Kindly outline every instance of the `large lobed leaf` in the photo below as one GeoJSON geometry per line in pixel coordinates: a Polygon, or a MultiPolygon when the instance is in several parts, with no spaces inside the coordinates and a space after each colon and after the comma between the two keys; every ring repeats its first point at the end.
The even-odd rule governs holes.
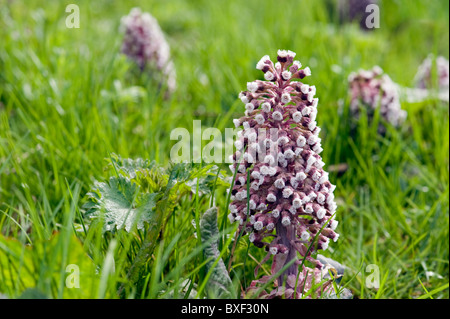
{"type": "Polygon", "coordinates": [[[86,215],[92,218],[100,217],[104,219],[104,230],[124,229],[129,232],[135,224],[138,229],[144,229],[144,222],[150,222],[154,215],[154,211],[159,193],[141,194],[139,186],[126,177],[119,175],[110,178],[108,182],[96,183],[92,192],[87,193],[92,202],[84,207],[89,208],[86,215]]]}

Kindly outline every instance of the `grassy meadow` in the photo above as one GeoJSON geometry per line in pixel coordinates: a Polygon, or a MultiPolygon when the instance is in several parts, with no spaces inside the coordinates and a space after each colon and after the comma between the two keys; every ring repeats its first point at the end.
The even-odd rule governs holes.
{"type": "MultiPolygon", "coordinates": [[[[317,120],[321,133],[325,169],[340,164],[347,165],[345,172],[330,172],[330,180],[335,186],[339,240],[322,254],[347,266],[341,284],[350,290],[355,298],[372,299],[449,298],[449,103],[432,98],[413,103],[402,100],[402,107],[409,115],[400,128],[388,127],[385,135],[377,134],[378,124],[362,116],[353,129],[350,116],[347,78],[350,72],[379,65],[395,82],[404,87],[413,87],[417,68],[430,53],[449,57],[449,5],[447,1],[401,0],[380,2],[380,28],[369,31],[360,30],[358,23],[340,23],[336,2],[331,0],[265,1],[148,0],[144,1],[74,1],[80,8],[80,28],[67,28],[65,7],[71,2],[51,0],[13,1],[0,0],[0,297],[17,298],[25,293],[44,298],[165,298],[210,297],[206,292],[211,275],[207,270],[202,241],[196,230],[203,213],[213,205],[218,206],[219,250],[233,283],[232,295],[237,298],[254,278],[253,271],[265,253],[251,244],[246,235],[235,242],[236,225],[228,222],[227,182],[210,183],[201,191],[202,164],[190,167],[188,172],[173,172],[169,152],[176,142],[170,139],[171,130],[184,127],[192,133],[194,120],[201,120],[202,128],[215,127],[222,132],[234,126],[232,120],[243,115],[244,107],[237,94],[246,89],[246,83],[264,77],[254,66],[266,53],[274,60],[278,49],[293,50],[303,65],[312,68],[306,83],[316,86],[319,103],[317,120]],[[95,186],[118,174],[115,164],[125,158],[143,159],[143,173],[138,176],[140,192],[159,193],[155,216],[150,226],[130,231],[102,232],[102,221],[93,222],[85,215],[89,208],[89,194],[95,186]],[[170,46],[177,77],[177,90],[168,97],[161,93],[150,74],[137,74],[135,65],[120,52],[122,35],[119,31],[120,19],[134,7],[150,12],[158,21],[170,46]],[[376,265],[380,271],[378,289],[367,287],[368,265],[376,265]],[[72,273],[70,264],[79,268],[78,288],[71,288],[72,273]]],[[[224,177],[232,176],[227,164],[219,164],[224,177]]],[[[270,262],[260,269],[260,275],[270,270],[270,262]]]]}

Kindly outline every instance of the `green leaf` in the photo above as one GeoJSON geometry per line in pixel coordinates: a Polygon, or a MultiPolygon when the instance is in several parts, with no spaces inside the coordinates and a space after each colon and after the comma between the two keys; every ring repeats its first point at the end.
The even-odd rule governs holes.
{"type": "Polygon", "coordinates": [[[169,183],[183,183],[187,181],[191,176],[193,168],[193,164],[189,163],[179,163],[175,164],[172,164],[169,168],[168,170],[169,174],[169,183]]]}
{"type": "Polygon", "coordinates": [[[164,226],[164,222],[168,215],[167,211],[173,211],[176,204],[176,196],[173,194],[180,185],[184,185],[184,183],[190,176],[191,168],[190,164],[179,163],[171,166],[168,170],[167,184],[162,188],[158,194],[160,198],[155,204],[155,213],[149,228],[142,244],[132,264],[128,270],[127,277],[127,282],[122,283],[117,294],[122,295],[126,286],[136,283],[139,277],[139,272],[141,268],[147,261],[153,252],[155,248],[158,238],[164,226]]]}
{"type": "Polygon", "coordinates": [[[145,194],[140,194],[140,187],[127,178],[120,175],[117,177],[111,177],[108,182],[100,183],[96,183],[92,192],[88,193],[91,202],[83,207],[88,208],[86,215],[92,218],[101,217],[105,218],[104,230],[111,231],[115,229],[124,229],[129,232],[135,224],[138,229],[144,229],[144,223],[152,220],[154,213],[154,209],[158,195],[157,193],[145,194]]]}
{"type": "Polygon", "coordinates": [[[26,288],[36,286],[35,270],[33,266],[33,260],[30,251],[32,246],[26,246],[18,240],[14,238],[7,238],[0,234],[0,289],[11,297],[13,297],[26,288]]]}
{"type": "Polygon", "coordinates": [[[134,183],[141,187],[142,192],[152,193],[157,192],[164,188],[168,182],[168,177],[163,168],[157,165],[155,161],[144,160],[143,158],[131,159],[127,158],[123,159],[119,156],[113,153],[108,160],[110,165],[105,169],[108,171],[114,171],[114,175],[116,176],[120,175],[130,179],[134,183]]]}
{"type": "Polygon", "coordinates": [[[49,299],[43,292],[36,288],[29,288],[25,290],[17,299],[49,299]]]}
{"type": "Polygon", "coordinates": [[[205,259],[208,260],[206,264],[207,271],[211,274],[206,286],[206,292],[210,298],[232,298],[233,296],[232,282],[223,261],[220,257],[220,253],[218,249],[218,245],[219,233],[217,223],[217,208],[214,207],[207,210],[202,217],[200,221],[200,228],[202,241],[206,244],[204,251],[205,259]]]}
{"type": "Polygon", "coordinates": [[[124,159],[118,155],[112,153],[110,159],[109,157],[110,166],[117,170],[117,171],[123,175],[127,176],[132,179],[136,177],[136,172],[145,170],[158,169],[158,167],[155,161],[151,161],[147,159],[138,158],[134,159],[126,158],[124,159]]]}
{"type": "Polygon", "coordinates": [[[229,183],[226,182],[223,174],[219,172],[219,167],[215,165],[208,165],[199,170],[194,171],[190,179],[185,182],[186,185],[192,193],[197,194],[197,179],[198,181],[198,194],[201,196],[206,194],[210,195],[216,182],[216,186],[229,186],[229,183]],[[215,181],[217,176],[217,182],[215,181]]]}
{"type": "Polygon", "coordinates": [[[55,232],[49,240],[36,240],[31,244],[25,244],[14,238],[8,238],[0,235],[0,289],[7,294],[10,298],[31,299],[60,298],[74,299],[79,298],[93,298],[93,292],[97,289],[98,279],[96,272],[96,267],[91,258],[87,255],[81,242],[74,234],[64,235],[55,232]],[[79,287],[68,287],[66,281],[70,281],[71,276],[79,276],[79,287]],[[74,273],[73,268],[66,268],[73,265],[79,270],[74,273]],[[58,297],[58,291],[62,292],[58,297]]]}

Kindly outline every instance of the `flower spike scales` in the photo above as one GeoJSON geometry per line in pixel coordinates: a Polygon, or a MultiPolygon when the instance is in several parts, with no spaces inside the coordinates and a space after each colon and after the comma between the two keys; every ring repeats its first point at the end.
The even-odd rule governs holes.
{"type": "MultiPolygon", "coordinates": [[[[323,170],[324,163],[320,155],[322,149],[319,134],[320,130],[316,122],[318,100],[315,96],[316,88],[300,81],[311,75],[311,70],[295,60],[295,53],[291,51],[279,50],[275,65],[266,55],[257,63],[256,68],[264,72],[265,81],[247,82],[247,91],[241,92],[238,96],[245,105],[245,116],[234,120],[235,127],[244,127],[238,134],[235,145],[237,150],[233,157],[233,164],[229,165],[233,173],[237,170],[235,182],[232,189],[229,218],[231,222],[238,222],[254,245],[267,251],[266,261],[273,255],[272,276],[281,270],[289,261],[295,260],[274,282],[276,289],[269,294],[263,291],[258,297],[271,298],[283,296],[287,298],[299,298],[312,287],[313,282],[319,283],[324,265],[312,257],[312,253],[321,250],[326,250],[331,240],[336,241],[339,236],[335,231],[338,222],[333,218],[337,208],[333,193],[335,186],[329,181],[327,172],[323,170]],[[299,271],[303,258],[315,265],[315,269],[310,269],[304,265],[299,271]]],[[[265,276],[253,282],[246,294],[258,291],[257,285],[273,278],[265,276]]]]}

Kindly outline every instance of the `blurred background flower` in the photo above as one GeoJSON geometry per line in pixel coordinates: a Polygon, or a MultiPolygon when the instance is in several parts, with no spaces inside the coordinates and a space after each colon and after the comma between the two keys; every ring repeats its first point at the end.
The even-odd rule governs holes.
{"type": "Polygon", "coordinates": [[[133,8],[127,16],[122,17],[121,22],[121,29],[124,35],[121,52],[125,54],[137,64],[142,71],[146,70],[152,73],[156,79],[160,79],[161,85],[166,85],[170,92],[176,88],[176,79],[175,68],[170,56],[170,48],[159,25],[157,20],[148,12],[143,12],[138,8],[133,8]]]}

